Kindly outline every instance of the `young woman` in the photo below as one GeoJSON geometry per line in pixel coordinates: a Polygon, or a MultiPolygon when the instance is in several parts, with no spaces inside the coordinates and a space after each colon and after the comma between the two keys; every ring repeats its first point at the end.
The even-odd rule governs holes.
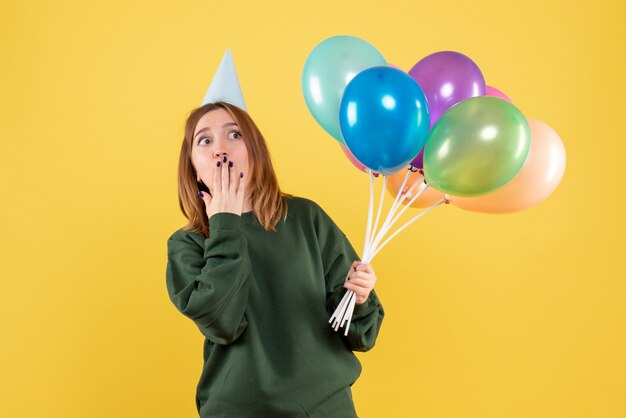
{"type": "Polygon", "coordinates": [[[228,103],[208,103],[191,112],[187,120],[179,162],[178,181],[180,206],[189,223],[168,239],[167,288],[170,298],[179,311],[194,321],[204,336],[204,367],[197,386],[196,403],[200,417],[356,417],[350,388],[361,372],[361,366],[353,351],[367,351],[374,346],[385,313],[373,289],[376,279],[373,266],[359,262],[357,254],[344,234],[324,211],[311,200],[287,195],[280,191],[264,138],[246,111],[228,103]],[[356,304],[348,335],[331,329],[328,320],[348,288],[357,294],[356,304]]]}

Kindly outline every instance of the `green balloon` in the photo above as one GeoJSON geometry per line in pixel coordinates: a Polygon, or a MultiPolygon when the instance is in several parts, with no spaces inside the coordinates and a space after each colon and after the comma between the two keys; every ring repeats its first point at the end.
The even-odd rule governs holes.
{"type": "Polygon", "coordinates": [[[371,44],[357,37],[341,35],[329,38],[318,44],[309,55],[304,66],[302,77],[302,88],[306,104],[314,118],[327,132],[345,146],[339,123],[339,107],[346,86],[358,73],[370,67],[387,65],[385,59],[371,44]]]}
{"type": "Polygon", "coordinates": [[[519,172],[527,159],[530,148],[530,130],[527,120],[517,108],[509,102],[496,97],[486,96],[479,96],[462,101],[445,112],[432,129],[424,149],[424,173],[427,184],[439,191],[456,196],[479,196],[493,191],[505,185],[519,172]]]}

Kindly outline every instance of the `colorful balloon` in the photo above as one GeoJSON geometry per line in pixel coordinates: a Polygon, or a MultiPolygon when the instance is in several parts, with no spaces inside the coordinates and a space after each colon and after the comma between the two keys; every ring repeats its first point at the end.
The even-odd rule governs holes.
{"type": "Polygon", "coordinates": [[[518,212],[532,207],[544,201],[552,194],[559,184],[564,174],[566,163],[566,154],[564,145],[556,132],[549,126],[543,122],[533,119],[528,119],[531,142],[528,158],[519,173],[503,187],[491,193],[479,197],[469,198],[450,196],[450,203],[460,208],[471,211],[497,214],[518,212]]]}
{"type": "MultiPolygon", "coordinates": [[[[422,169],[423,167],[423,147],[419,152],[417,156],[410,162],[410,165],[414,168],[418,169],[422,169]]],[[[402,71],[403,71],[402,68],[401,68],[394,64],[388,62],[388,66],[398,69],[402,71]]],[[[419,207],[414,204],[413,207],[419,207]]]]}
{"type": "Polygon", "coordinates": [[[360,162],[356,158],[345,145],[340,145],[343,152],[351,163],[358,169],[363,172],[367,173],[367,167],[360,162]]]}
{"type": "Polygon", "coordinates": [[[498,97],[505,100],[509,102],[513,101],[506,95],[501,91],[496,88],[490,86],[486,86],[486,95],[489,96],[498,97]]]}
{"type": "Polygon", "coordinates": [[[518,173],[526,161],[530,146],[530,130],[527,121],[521,112],[512,104],[502,99],[488,96],[481,96],[464,100],[447,111],[432,129],[424,150],[424,165],[425,177],[428,184],[438,190],[456,196],[477,196],[491,192],[505,185],[518,173]]]}
{"type": "Polygon", "coordinates": [[[423,169],[423,160],[424,148],[422,148],[417,155],[410,163],[411,167],[415,168],[416,169],[423,169]]]}
{"type": "Polygon", "coordinates": [[[415,79],[422,88],[427,98],[431,116],[431,128],[444,113],[453,106],[463,100],[473,97],[486,95],[486,87],[484,78],[478,66],[468,57],[463,54],[452,51],[441,51],[427,56],[416,63],[409,72],[410,76],[415,79]]]}
{"type": "Polygon", "coordinates": [[[351,36],[335,36],[323,41],[316,46],[309,55],[304,66],[302,78],[302,88],[306,104],[310,112],[323,129],[345,146],[339,126],[339,106],[345,87],[356,74],[369,67],[386,65],[385,59],[374,47],[364,40],[351,36]]]}
{"type": "MultiPolygon", "coordinates": [[[[427,208],[444,198],[444,194],[430,187],[428,187],[411,205],[411,207],[418,208],[427,208]]],[[[387,176],[387,190],[391,195],[395,199],[406,175],[405,169],[398,172],[387,176]]],[[[422,174],[418,171],[412,171],[403,191],[405,193],[410,190],[417,180],[422,174]]],[[[401,201],[403,205],[407,204],[415,194],[417,194],[424,183],[422,179],[417,186],[413,188],[411,195],[401,201]]]]}
{"type": "Polygon", "coordinates": [[[405,168],[423,146],[428,133],[429,115],[426,99],[419,85],[403,71],[386,66],[369,68],[356,75],[346,88],[340,106],[339,116],[341,131],[348,147],[354,156],[369,169],[387,175],[405,168]]]}

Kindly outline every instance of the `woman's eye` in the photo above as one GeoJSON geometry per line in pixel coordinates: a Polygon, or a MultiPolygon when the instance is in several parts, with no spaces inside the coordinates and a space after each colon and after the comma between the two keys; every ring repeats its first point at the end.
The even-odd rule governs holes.
{"type": "Polygon", "coordinates": [[[233,139],[237,139],[241,137],[241,133],[237,131],[233,131],[229,133],[229,138],[233,139]]]}
{"type": "Polygon", "coordinates": [[[206,137],[202,137],[198,142],[198,144],[202,145],[202,144],[207,144],[211,142],[211,139],[206,137]],[[203,141],[207,141],[209,142],[205,142],[203,143],[203,141]]]}

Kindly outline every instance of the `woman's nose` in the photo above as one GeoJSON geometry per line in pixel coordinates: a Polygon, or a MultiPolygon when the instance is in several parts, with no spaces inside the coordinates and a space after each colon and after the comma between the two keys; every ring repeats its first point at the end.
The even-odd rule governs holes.
{"type": "Polygon", "coordinates": [[[224,157],[229,155],[229,146],[227,142],[223,139],[221,138],[216,138],[214,145],[213,152],[214,150],[214,158],[216,159],[220,159],[224,157]]]}

